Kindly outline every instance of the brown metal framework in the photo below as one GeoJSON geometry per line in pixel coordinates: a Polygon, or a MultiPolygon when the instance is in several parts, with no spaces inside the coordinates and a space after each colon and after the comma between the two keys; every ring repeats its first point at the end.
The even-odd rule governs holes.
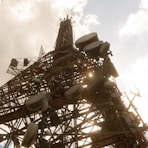
{"type": "Polygon", "coordinates": [[[109,81],[113,75],[108,66],[112,64],[109,53],[106,57],[97,58],[93,59],[89,58],[85,52],[74,48],[73,44],[73,40],[71,20],[68,18],[61,22],[56,44],[55,50],[47,53],[46,55],[39,59],[26,69],[22,71],[4,85],[0,87],[0,141],[4,148],[7,148],[13,145],[16,148],[20,147],[28,125],[32,122],[39,126],[38,133],[35,142],[29,147],[43,148],[49,147],[56,148],[98,148],[108,146],[108,147],[123,148],[144,148],[148,147],[148,143],[144,133],[148,130],[134,106],[131,103],[128,97],[130,106],[126,107],[123,102],[121,95],[113,96],[113,94],[121,94],[116,84],[109,87],[105,87],[105,82],[109,81]],[[44,93],[48,101],[49,106],[46,111],[39,110],[31,111],[26,107],[25,102],[31,97],[41,93],[44,93]],[[67,90],[77,84],[84,86],[83,92],[79,98],[71,100],[65,97],[65,93],[67,90]],[[135,114],[132,114],[129,110],[130,107],[135,109],[135,114]],[[93,73],[93,77],[88,76],[89,72],[93,73]]]}

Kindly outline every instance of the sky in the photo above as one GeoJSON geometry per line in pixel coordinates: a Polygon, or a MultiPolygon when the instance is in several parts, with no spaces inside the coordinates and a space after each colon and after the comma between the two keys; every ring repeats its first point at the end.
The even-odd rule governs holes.
{"type": "Polygon", "coordinates": [[[42,45],[46,53],[54,49],[60,21],[62,19],[67,15],[72,16],[72,22],[75,41],[81,36],[90,32],[97,32],[99,40],[107,41],[111,44],[110,49],[113,53],[113,57],[111,58],[120,76],[116,79],[119,89],[123,92],[131,90],[136,93],[138,88],[142,97],[136,98],[135,105],[137,106],[140,113],[146,122],[148,122],[148,118],[146,114],[148,111],[147,103],[148,105],[148,77],[147,79],[148,71],[148,52],[147,48],[148,28],[148,0],[77,0],[9,0],[1,0],[0,5],[0,61],[1,65],[0,72],[0,87],[13,77],[6,72],[12,58],[19,58],[38,57],[41,45],[42,45]]]}

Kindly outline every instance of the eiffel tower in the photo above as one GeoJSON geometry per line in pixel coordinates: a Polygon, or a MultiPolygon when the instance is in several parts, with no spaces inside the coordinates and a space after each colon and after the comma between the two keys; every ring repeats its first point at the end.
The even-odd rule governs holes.
{"type": "MultiPolygon", "coordinates": [[[[127,96],[123,99],[123,95],[118,88],[115,80],[118,75],[118,73],[111,59],[112,53],[110,49],[110,43],[99,40],[97,33],[93,32],[82,36],[73,43],[73,37],[72,22],[68,17],[60,22],[59,32],[57,37],[55,49],[47,53],[23,70],[18,70],[16,75],[6,83],[0,87],[0,143],[5,148],[18,148],[22,147],[35,148],[103,148],[144,148],[148,147],[148,143],[146,133],[148,128],[140,116],[136,108],[129,97],[127,96]],[[124,100],[128,100],[128,105],[125,105],[124,100]],[[132,113],[130,110],[132,108],[132,113]]],[[[16,59],[11,60],[11,66],[12,70],[15,70],[18,64],[16,59]]],[[[25,58],[25,66],[29,63],[25,58]]]]}

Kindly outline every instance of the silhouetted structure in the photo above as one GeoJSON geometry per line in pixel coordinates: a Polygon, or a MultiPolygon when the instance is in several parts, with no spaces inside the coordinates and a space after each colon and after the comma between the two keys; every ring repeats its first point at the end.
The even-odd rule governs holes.
{"type": "MultiPolygon", "coordinates": [[[[47,148],[98,148],[108,146],[108,147],[123,148],[146,148],[148,143],[144,133],[147,129],[143,121],[137,111],[135,107],[127,96],[129,101],[128,106],[125,106],[121,98],[122,95],[115,82],[115,78],[118,74],[110,58],[111,52],[109,49],[110,44],[99,40],[96,32],[94,32],[83,36],[76,41],[74,47],[71,21],[68,17],[63,21],[61,21],[59,32],[56,43],[56,46],[54,51],[49,52],[24,70],[19,71],[15,77],[2,86],[0,88],[0,142],[7,148],[12,144],[17,148],[18,148],[22,145],[26,147],[47,148]],[[133,112],[128,111],[133,107],[133,112]]],[[[17,60],[13,59],[10,65],[17,68],[17,60]]],[[[28,65],[29,61],[24,58],[24,64],[28,65]]]]}

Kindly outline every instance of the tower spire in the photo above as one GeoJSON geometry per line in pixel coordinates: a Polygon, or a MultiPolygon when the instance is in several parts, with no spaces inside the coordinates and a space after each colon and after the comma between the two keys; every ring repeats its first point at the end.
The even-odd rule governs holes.
{"type": "Polygon", "coordinates": [[[71,19],[70,20],[68,14],[65,20],[64,18],[64,20],[60,22],[60,26],[56,42],[56,45],[55,50],[61,50],[59,51],[63,50],[66,50],[68,47],[68,51],[70,49],[72,49],[73,45],[73,34],[72,30],[71,19]]]}

